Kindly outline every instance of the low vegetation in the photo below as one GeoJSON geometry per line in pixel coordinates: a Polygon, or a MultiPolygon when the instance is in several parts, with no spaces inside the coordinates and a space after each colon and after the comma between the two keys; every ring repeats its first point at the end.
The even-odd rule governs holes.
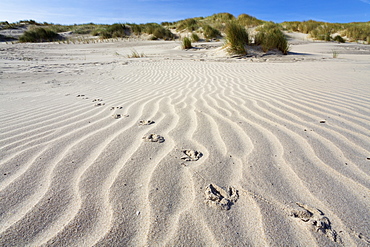
{"type": "Polygon", "coordinates": [[[11,41],[15,40],[15,38],[0,34],[0,41],[11,41]]]}
{"type": "Polygon", "coordinates": [[[192,33],[191,36],[191,41],[193,42],[197,42],[201,39],[199,37],[196,33],[192,33]]]}
{"type": "Polygon", "coordinates": [[[370,22],[362,23],[332,23],[320,22],[312,20],[307,21],[299,22],[285,22],[281,23],[282,27],[288,31],[299,32],[303,33],[308,34],[313,38],[319,40],[331,41],[332,40],[339,42],[343,41],[338,39],[338,35],[343,38],[343,40],[347,39],[349,41],[356,42],[358,41],[363,42],[367,41],[367,38],[370,37],[370,22]]]}
{"type": "Polygon", "coordinates": [[[154,40],[158,39],[171,40],[175,38],[175,35],[167,28],[163,26],[156,23],[149,23],[145,24],[128,24],[128,25],[130,29],[130,33],[136,35],[140,35],[145,34],[152,35],[151,37],[153,38],[150,38],[154,40]]]}
{"type": "MultiPolygon", "coordinates": [[[[244,40],[245,38],[244,28],[248,36],[248,29],[257,27],[258,33],[255,38],[255,45],[260,45],[264,51],[274,49],[278,49],[285,54],[288,52],[289,46],[281,30],[292,32],[298,32],[309,34],[313,39],[327,41],[333,41],[341,43],[348,41],[353,42],[370,43],[370,22],[362,23],[330,23],[311,20],[299,22],[300,21],[285,22],[278,24],[264,21],[246,14],[242,14],[236,17],[229,13],[218,13],[207,17],[197,17],[185,19],[175,22],[150,23],[144,24],[124,23],[117,23],[109,25],[89,23],[85,24],[65,25],[54,24],[45,22],[39,23],[33,20],[24,20],[14,23],[4,22],[0,22],[0,30],[7,29],[28,29],[19,40],[21,42],[39,42],[60,40],[62,38],[56,33],[66,32],[83,37],[90,35],[94,36],[98,36],[102,39],[111,39],[145,35],[143,36],[147,38],[153,40],[161,39],[166,40],[172,40],[178,38],[175,34],[174,30],[181,33],[185,32],[190,34],[190,41],[194,42],[198,42],[200,36],[208,41],[225,37],[231,49],[235,52],[245,52],[237,39],[244,40]]],[[[11,37],[7,37],[3,34],[0,38],[1,41],[11,40],[11,37]]],[[[249,44],[247,39],[243,44],[249,44]]]]}
{"type": "Polygon", "coordinates": [[[334,50],[332,50],[332,57],[334,58],[338,58],[338,51],[334,50]]]}
{"type": "Polygon", "coordinates": [[[193,18],[189,18],[178,22],[176,28],[176,30],[181,31],[189,31],[191,32],[197,30],[199,27],[198,21],[197,20],[193,18]]]}
{"type": "Polygon", "coordinates": [[[184,37],[182,41],[182,48],[184,49],[188,49],[192,48],[191,40],[187,37],[184,37]]]}
{"type": "Polygon", "coordinates": [[[246,14],[242,14],[238,16],[237,21],[242,26],[250,28],[251,27],[255,27],[263,24],[265,22],[263,21],[258,19],[252,16],[246,14]]]}
{"type": "Polygon", "coordinates": [[[232,54],[245,55],[247,54],[246,46],[249,42],[249,39],[248,34],[245,28],[237,23],[238,22],[230,22],[227,27],[226,30],[226,34],[227,46],[228,52],[232,54]]]}
{"type": "Polygon", "coordinates": [[[41,28],[36,28],[32,30],[24,32],[24,34],[23,35],[19,37],[19,41],[22,42],[49,42],[59,40],[62,38],[57,33],[49,29],[40,27],[41,28]]]}
{"type": "Polygon", "coordinates": [[[274,23],[267,23],[257,29],[258,31],[257,35],[255,36],[255,40],[254,44],[256,45],[260,45],[262,48],[264,52],[266,52],[270,50],[277,49],[283,53],[285,55],[287,55],[289,50],[289,45],[286,38],[278,25],[274,23]]]}
{"type": "Polygon", "coordinates": [[[115,23],[117,24],[108,25],[105,27],[94,31],[97,33],[93,33],[104,39],[126,37],[126,35],[129,35],[129,28],[124,25],[125,24],[121,24],[115,23]]]}
{"type": "Polygon", "coordinates": [[[345,43],[345,40],[343,39],[344,38],[339,35],[336,35],[333,39],[333,41],[335,41],[339,43],[345,43]]]}
{"type": "Polygon", "coordinates": [[[209,25],[204,25],[203,28],[203,33],[205,38],[208,39],[216,39],[220,37],[221,37],[221,32],[218,30],[214,28],[209,25]]]}
{"type": "MultiPolygon", "coordinates": [[[[131,58],[141,58],[146,56],[144,55],[146,54],[142,53],[141,54],[134,49],[132,49],[131,52],[131,54],[126,57],[131,58]]],[[[119,55],[118,52],[117,55],[119,55]]]]}

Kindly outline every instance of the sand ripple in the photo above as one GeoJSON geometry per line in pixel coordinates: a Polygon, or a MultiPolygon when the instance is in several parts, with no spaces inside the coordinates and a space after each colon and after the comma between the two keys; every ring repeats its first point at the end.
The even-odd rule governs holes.
{"type": "MultiPolygon", "coordinates": [[[[6,246],[231,246],[329,246],[342,243],[350,246],[370,244],[370,152],[370,88],[366,78],[370,78],[370,73],[366,64],[356,64],[357,73],[353,73],[353,62],[252,63],[244,62],[178,60],[174,59],[137,59],[125,64],[118,62],[97,65],[93,63],[85,64],[83,73],[57,79],[73,81],[72,85],[46,88],[34,74],[32,84],[27,92],[18,92],[6,83],[2,92],[3,104],[0,139],[1,156],[0,165],[0,244],[6,246]],[[227,210],[208,206],[204,201],[205,191],[213,184],[217,190],[214,195],[223,195],[217,202],[228,199],[227,210]],[[318,212],[325,212],[325,218],[314,215],[306,207],[306,217],[297,211],[297,205],[311,205],[318,212]],[[238,200],[231,200],[220,192],[233,188],[238,194],[238,200]],[[163,141],[143,141],[143,137],[155,132],[163,141]],[[94,99],[99,99],[100,107],[94,107],[94,99]],[[309,227],[311,220],[316,228],[309,227]]],[[[56,62],[55,66],[67,71],[75,66],[56,62]]]]}

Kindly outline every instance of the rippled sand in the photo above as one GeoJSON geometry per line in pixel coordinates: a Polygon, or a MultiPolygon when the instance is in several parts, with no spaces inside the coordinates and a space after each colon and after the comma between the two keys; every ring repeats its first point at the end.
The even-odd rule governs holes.
{"type": "Polygon", "coordinates": [[[118,41],[111,43],[87,44],[0,44],[0,153],[0,246],[297,246],[365,246],[370,244],[370,53],[367,46],[353,44],[313,43],[297,40],[290,55],[240,59],[226,57],[212,42],[196,50],[181,51],[177,42],[118,41]],[[133,48],[147,56],[143,58],[127,58],[133,48]],[[339,58],[332,59],[333,49],[338,50],[339,58]]]}

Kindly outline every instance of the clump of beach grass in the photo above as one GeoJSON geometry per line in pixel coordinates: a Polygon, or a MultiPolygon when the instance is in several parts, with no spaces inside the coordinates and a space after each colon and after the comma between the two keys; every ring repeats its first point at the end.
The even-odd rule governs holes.
{"type": "Polygon", "coordinates": [[[49,29],[43,28],[39,27],[41,28],[36,28],[32,30],[28,31],[25,31],[23,35],[19,37],[19,42],[50,42],[60,40],[61,38],[57,33],[49,29]]]}
{"type": "Polygon", "coordinates": [[[198,29],[199,28],[198,21],[193,18],[190,18],[183,20],[179,22],[176,28],[178,31],[185,30],[190,31],[194,31],[198,29]]]}
{"type": "Polygon", "coordinates": [[[191,36],[191,41],[196,42],[197,42],[201,39],[199,37],[196,33],[192,33],[191,36]]]}
{"type": "Polygon", "coordinates": [[[145,54],[143,53],[139,54],[139,52],[138,52],[134,49],[131,50],[131,55],[126,56],[129,58],[140,58],[145,57],[145,54]]]}
{"type": "Polygon", "coordinates": [[[235,22],[231,22],[227,25],[226,30],[226,40],[227,50],[230,54],[245,55],[247,54],[246,45],[248,45],[249,41],[249,37],[247,32],[245,28],[237,23],[235,22]]]}
{"type": "Polygon", "coordinates": [[[182,41],[182,49],[188,49],[192,48],[192,46],[190,38],[186,37],[184,37],[182,41]]]}
{"type": "Polygon", "coordinates": [[[286,38],[283,33],[280,29],[278,25],[273,23],[270,23],[266,24],[257,30],[259,31],[255,37],[255,44],[257,45],[261,45],[262,48],[264,52],[266,52],[270,50],[277,49],[281,51],[284,55],[287,55],[290,48],[286,38]]]}
{"type": "Polygon", "coordinates": [[[240,25],[247,27],[253,27],[258,26],[264,23],[260,20],[252,16],[246,14],[242,14],[238,16],[237,21],[240,25]]]}
{"type": "Polygon", "coordinates": [[[334,58],[338,58],[339,54],[338,51],[334,50],[332,50],[332,57],[334,58]]]}
{"type": "Polygon", "coordinates": [[[221,35],[220,31],[214,28],[209,25],[205,25],[202,27],[204,36],[207,39],[215,39],[219,37],[221,37],[221,35]]]}
{"type": "Polygon", "coordinates": [[[335,41],[339,43],[345,43],[345,40],[343,39],[344,38],[339,35],[337,35],[332,39],[335,41]]]}

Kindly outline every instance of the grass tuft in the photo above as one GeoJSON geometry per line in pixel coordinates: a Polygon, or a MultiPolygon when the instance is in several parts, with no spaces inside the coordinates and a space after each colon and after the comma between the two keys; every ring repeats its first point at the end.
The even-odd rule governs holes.
{"type": "Polygon", "coordinates": [[[277,49],[281,51],[284,55],[287,55],[290,48],[286,38],[283,33],[280,29],[278,25],[273,23],[268,23],[258,29],[258,33],[255,37],[255,44],[257,45],[261,45],[262,48],[264,52],[266,52],[270,50],[277,49]]]}
{"type": "Polygon", "coordinates": [[[191,40],[187,37],[184,37],[182,41],[182,48],[184,49],[188,49],[192,48],[191,40]]]}
{"type": "Polygon", "coordinates": [[[226,30],[226,37],[228,49],[229,54],[247,55],[247,51],[245,46],[249,43],[249,39],[248,34],[245,28],[235,22],[231,22],[227,25],[226,30]]]}
{"type": "Polygon", "coordinates": [[[34,30],[26,31],[23,35],[19,37],[19,41],[22,42],[50,42],[60,40],[61,38],[57,33],[49,29],[43,28],[35,28],[34,30]]]}
{"type": "Polygon", "coordinates": [[[135,49],[132,49],[131,52],[132,52],[131,55],[126,56],[129,58],[140,58],[145,57],[145,54],[143,53],[139,54],[135,49]]]}
{"type": "Polygon", "coordinates": [[[208,39],[212,39],[216,38],[221,37],[221,35],[220,31],[214,28],[209,25],[205,25],[201,28],[203,28],[203,33],[205,38],[208,39]]]}
{"type": "Polygon", "coordinates": [[[339,54],[338,51],[334,50],[332,50],[332,57],[334,58],[338,58],[339,54]]]}
{"type": "Polygon", "coordinates": [[[253,27],[258,26],[263,24],[263,21],[260,20],[252,16],[246,14],[242,14],[238,16],[237,20],[240,25],[247,27],[253,27]]]}
{"type": "Polygon", "coordinates": [[[179,31],[185,30],[190,31],[194,31],[198,29],[199,28],[198,21],[193,18],[189,18],[179,22],[176,29],[179,31]]]}
{"type": "Polygon", "coordinates": [[[199,37],[196,33],[192,33],[191,36],[191,41],[196,42],[197,42],[201,39],[199,37]]]}
{"type": "Polygon", "coordinates": [[[336,35],[333,39],[335,41],[339,43],[345,43],[345,41],[340,35],[336,35]]]}

